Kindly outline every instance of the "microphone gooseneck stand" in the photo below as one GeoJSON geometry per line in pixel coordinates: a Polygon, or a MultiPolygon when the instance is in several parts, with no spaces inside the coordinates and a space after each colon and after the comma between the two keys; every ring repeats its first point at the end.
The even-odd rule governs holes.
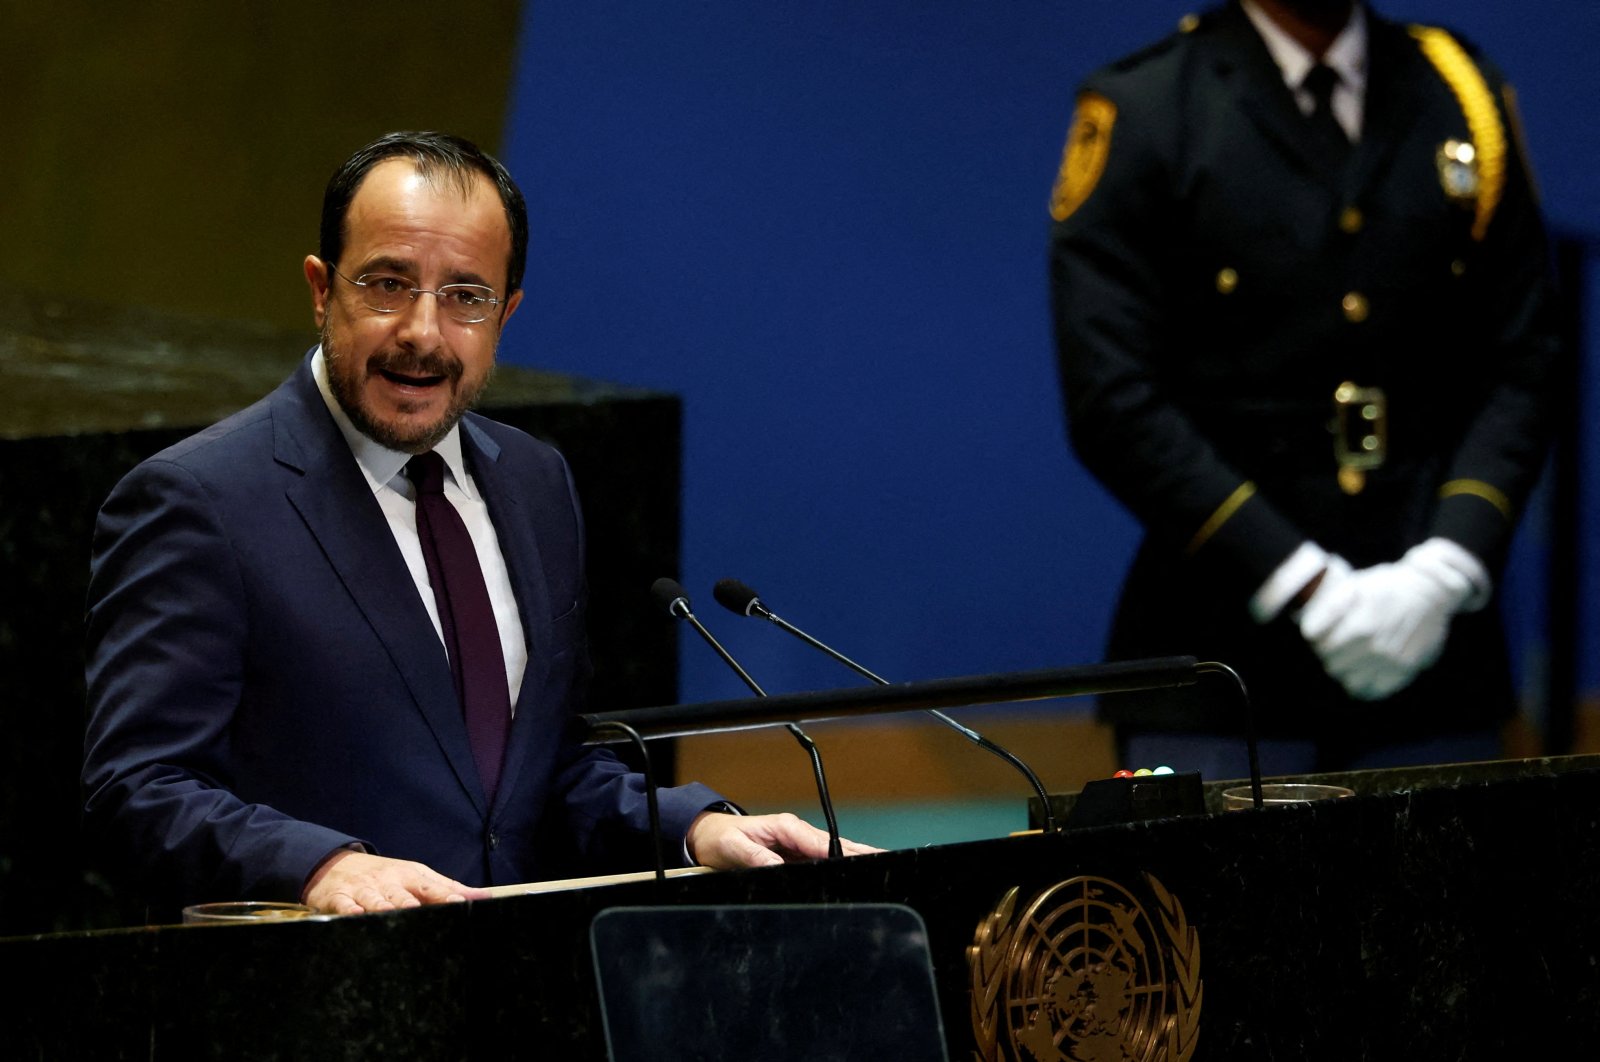
{"type": "MultiPolygon", "coordinates": [[[[758,698],[767,698],[767,694],[721,644],[717,641],[692,612],[686,592],[679,584],[669,578],[661,578],[652,585],[652,593],[671,617],[687,621],[702,638],[740,678],[758,698]]],[[[784,726],[808,754],[812,764],[820,804],[827,825],[829,856],[833,858],[843,857],[841,838],[819,750],[812,739],[795,722],[786,722],[784,726]]]]}
{"type": "Polygon", "coordinates": [[[655,880],[663,883],[666,879],[663,832],[661,825],[657,791],[652,769],[650,756],[643,737],[631,726],[618,720],[609,720],[596,726],[597,730],[613,730],[622,734],[635,744],[640,752],[647,800],[647,810],[651,836],[655,870],[655,880]]]}
{"type": "Polygon", "coordinates": [[[1252,703],[1245,683],[1242,678],[1231,666],[1215,661],[1202,661],[1195,664],[1194,669],[1197,674],[1218,674],[1230,679],[1237,687],[1243,708],[1249,772],[1254,809],[1263,808],[1263,795],[1257,735],[1252,703]]]}
{"type": "MultiPolygon", "coordinates": [[[[778,616],[761,601],[754,590],[738,580],[724,579],[715,584],[713,595],[720,604],[737,614],[766,620],[824,653],[859,675],[880,686],[889,686],[890,682],[778,616]]],[[[988,752],[1001,758],[1024,776],[1039,797],[1044,817],[1044,832],[1050,833],[1056,830],[1055,818],[1047,791],[1034,771],[1008,750],[937,709],[924,709],[927,713],[988,752]]]]}

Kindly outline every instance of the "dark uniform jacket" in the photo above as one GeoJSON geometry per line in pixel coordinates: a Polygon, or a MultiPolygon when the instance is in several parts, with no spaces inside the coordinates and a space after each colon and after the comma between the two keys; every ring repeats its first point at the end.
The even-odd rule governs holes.
{"type": "MultiPolygon", "coordinates": [[[[1108,650],[1110,658],[1189,653],[1233,665],[1250,685],[1267,733],[1377,744],[1453,728],[1480,727],[1510,711],[1512,697],[1495,607],[1456,618],[1444,657],[1408,689],[1375,706],[1350,702],[1285,616],[1262,627],[1248,615],[1248,598],[1308,538],[1359,567],[1393,559],[1435,534],[1457,541],[1495,573],[1543,458],[1545,393],[1556,347],[1548,309],[1546,243],[1503,81],[1483,59],[1444,31],[1391,24],[1368,12],[1368,78],[1361,138],[1344,167],[1318,166],[1309,127],[1265,46],[1240,8],[1229,4],[1161,43],[1092,76],[1085,85],[1052,203],[1053,300],[1070,434],[1081,460],[1139,517],[1148,532],[1123,591],[1108,650]],[[1366,400],[1352,403],[1338,432],[1334,394],[1345,382],[1384,392],[1384,423],[1362,420],[1366,400]],[[1340,473],[1336,437],[1359,455],[1367,435],[1386,434],[1382,466],[1340,473]]],[[[1106,699],[1102,711],[1126,724],[1164,729],[1231,729],[1238,718],[1227,691],[1106,699]]]]}

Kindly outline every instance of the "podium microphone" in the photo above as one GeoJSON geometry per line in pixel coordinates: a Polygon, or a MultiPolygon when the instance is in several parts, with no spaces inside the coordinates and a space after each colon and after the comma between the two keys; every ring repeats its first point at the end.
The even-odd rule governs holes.
{"type": "MultiPolygon", "coordinates": [[[[756,696],[764,698],[767,694],[694,615],[686,591],[674,580],[664,577],[655,581],[651,588],[652,595],[670,617],[687,621],[701,637],[741,679],[756,696]]],[[[797,724],[791,722],[784,725],[806,751],[811,759],[820,802],[827,826],[829,838],[829,855],[833,858],[843,857],[840,835],[819,751],[814,742],[797,724]]]]}
{"type": "MultiPolygon", "coordinates": [[[[879,685],[891,685],[888,681],[779,617],[764,604],[753,589],[738,580],[722,579],[713,587],[713,596],[721,605],[738,614],[766,620],[828,655],[861,676],[879,685]]],[[[999,757],[1025,776],[1041,801],[1046,833],[1055,831],[1055,821],[1048,794],[1038,777],[1020,758],[944,713],[934,709],[927,709],[927,713],[964,736],[978,746],[999,757]]]]}

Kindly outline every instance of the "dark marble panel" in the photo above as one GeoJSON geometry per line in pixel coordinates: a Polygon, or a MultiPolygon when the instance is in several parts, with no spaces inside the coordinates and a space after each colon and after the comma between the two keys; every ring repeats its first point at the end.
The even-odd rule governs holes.
{"type": "MultiPolygon", "coordinates": [[[[138,923],[145,913],[122,902],[95,858],[80,845],[78,776],[85,716],[82,641],[90,540],[97,508],[119,478],[141,459],[265,395],[292,371],[316,338],[305,332],[93,304],[0,290],[0,637],[0,843],[0,935],[138,923]]],[[[499,370],[482,404],[485,412],[553,443],[568,456],[588,519],[595,707],[620,708],[672,702],[676,695],[675,629],[650,606],[647,590],[653,579],[676,571],[679,536],[680,401],[669,395],[511,367],[499,370]]],[[[671,777],[670,745],[655,759],[662,776],[671,777]]]]}
{"type": "Polygon", "coordinates": [[[1197,1062],[1521,1059],[1597,1041],[1600,1022],[1600,758],[1554,770],[1507,765],[1499,777],[1435,785],[1383,785],[1346,800],[926,848],[851,859],[632,884],[329,922],[234,928],[173,927],[0,941],[0,964],[31,972],[24,986],[0,997],[0,1024],[24,1057],[164,1057],[148,1040],[185,1046],[171,1057],[358,1057],[341,1043],[383,1046],[391,1057],[603,1059],[606,1053],[587,933],[595,913],[613,906],[881,902],[909,904],[926,923],[950,1058],[975,1057],[968,950],[979,925],[1013,886],[1026,898],[1081,875],[1137,890],[1152,876],[1170,892],[1169,913],[1195,932],[1188,956],[1199,965],[1197,1062]]]}

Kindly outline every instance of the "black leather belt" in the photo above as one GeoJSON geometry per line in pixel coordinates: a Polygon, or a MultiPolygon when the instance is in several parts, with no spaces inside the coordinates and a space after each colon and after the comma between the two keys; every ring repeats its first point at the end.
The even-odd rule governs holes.
{"type": "Polygon", "coordinates": [[[1214,440],[1223,455],[1247,473],[1264,472],[1329,474],[1346,493],[1357,494],[1366,487],[1367,474],[1413,448],[1422,447],[1439,425],[1412,417],[1405,430],[1396,435],[1391,424],[1389,399],[1382,388],[1346,382],[1337,387],[1326,404],[1274,405],[1270,408],[1222,407],[1224,403],[1199,407],[1191,414],[1202,433],[1214,440]]]}

